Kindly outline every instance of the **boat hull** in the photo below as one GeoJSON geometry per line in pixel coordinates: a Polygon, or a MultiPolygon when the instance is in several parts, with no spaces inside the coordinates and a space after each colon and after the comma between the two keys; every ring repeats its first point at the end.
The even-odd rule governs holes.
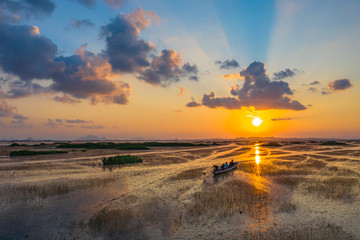
{"type": "Polygon", "coordinates": [[[213,171],[214,176],[215,175],[225,173],[233,170],[237,167],[239,162],[235,162],[233,166],[226,169],[217,171],[213,171]]]}

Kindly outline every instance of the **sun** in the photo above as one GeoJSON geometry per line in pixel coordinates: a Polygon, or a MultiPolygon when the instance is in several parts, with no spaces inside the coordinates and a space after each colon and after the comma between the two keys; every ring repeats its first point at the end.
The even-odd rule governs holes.
{"type": "Polygon", "coordinates": [[[258,117],[254,117],[252,121],[252,124],[257,127],[261,125],[263,120],[262,119],[258,117]]]}

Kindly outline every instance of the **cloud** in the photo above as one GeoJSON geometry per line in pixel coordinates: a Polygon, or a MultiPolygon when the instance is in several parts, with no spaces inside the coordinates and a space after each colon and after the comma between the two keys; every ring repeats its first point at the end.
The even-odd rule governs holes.
{"type": "Polygon", "coordinates": [[[260,62],[253,62],[246,68],[240,72],[240,76],[244,79],[244,83],[242,87],[238,85],[231,87],[231,94],[236,97],[223,97],[219,98],[215,97],[215,93],[211,92],[209,95],[205,94],[203,95],[202,104],[211,108],[222,107],[230,109],[238,109],[242,107],[249,107],[253,106],[257,109],[274,109],[303,110],[307,108],[304,105],[290,97],[293,93],[289,86],[289,84],[283,81],[271,81],[268,76],[264,64],[260,62]]]}
{"type": "MultiPolygon", "coordinates": [[[[7,19],[12,18],[14,20],[18,20],[22,17],[21,16],[25,18],[36,17],[48,16],[49,15],[53,12],[56,6],[54,2],[50,0],[25,0],[21,1],[9,0],[1,0],[0,3],[0,9],[5,12],[3,12],[4,20],[9,20],[7,19]]],[[[0,15],[2,15],[1,12],[0,15]]]]}
{"type": "Polygon", "coordinates": [[[51,119],[47,119],[47,121],[45,124],[45,126],[56,128],[59,127],[65,127],[70,128],[74,127],[89,128],[98,128],[93,126],[95,125],[87,125],[93,123],[93,121],[91,121],[80,119],[54,119],[56,120],[51,119]],[[86,124],[85,125],[81,125],[84,124],[86,124]]]}
{"type": "Polygon", "coordinates": [[[237,80],[241,78],[240,73],[241,72],[234,74],[229,73],[231,74],[226,74],[222,75],[222,78],[226,80],[237,80]]]}
{"type": "Polygon", "coordinates": [[[115,8],[119,8],[123,5],[122,4],[126,2],[128,0],[105,0],[105,1],[110,7],[115,8]]]}
{"type": "Polygon", "coordinates": [[[178,87],[178,88],[180,92],[176,95],[178,96],[182,96],[184,94],[185,90],[186,89],[182,87],[178,87]]]}
{"type": "Polygon", "coordinates": [[[215,97],[215,93],[213,92],[209,93],[211,94],[204,94],[202,100],[202,105],[212,108],[223,107],[229,109],[240,109],[242,106],[241,102],[239,99],[231,97],[223,97],[219,98],[215,97]]]}
{"type": "Polygon", "coordinates": [[[344,90],[352,87],[353,85],[349,79],[338,79],[340,80],[336,80],[332,82],[329,82],[328,85],[329,89],[333,91],[344,90]]]}
{"type": "Polygon", "coordinates": [[[321,83],[318,81],[314,81],[309,84],[311,85],[317,85],[321,83]]]}
{"type": "Polygon", "coordinates": [[[14,114],[13,117],[13,119],[22,120],[28,120],[29,118],[24,116],[20,114],[14,114]]]}
{"type": "Polygon", "coordinates": [[[70,22],[71,26],[74,28],[91,27],[95,27],[94,23],[89,19],[75,20],[77,19],[71,19],[70,22]]]}
{"type": "Polygon", "coordinates": [[[238,62],[234,59],[230,60],[220,61],[219,60],[215,61],[215,64],[220,65],[220,69],[229,69],[236,68],[240,66],[238,62]]]}
{"type": "Polygon", "coordinates": [[[286,70],[282,70],[278,72],[275,72],[274,75],[273,80],[280,80],[285,78],[292,77],[296,75],[296,71],[297,71],[296,69],[292,70],[291,70],[288,68],[284,69],[286,70]]]}
{"type": "Polygon", "coordinates": [[[313,87],[309,87],[311,88],[308,88],[308,90],[314,93],[318,91],[318,89],[313,87]]]}
{"type": "Polygon", "coordinates": [[[68,95],[67,94],[63,94],[63,96],[62,97],[58,96],[56,96],[52,99],[55,101],[63,103],[70,104],[80,103],[81,102],[72,98],[68,95]]]}
{"type": "Polygon", "coordinates": [[[187,78],[194,81],[198,81],[198,75],[197,77],[198,71],[198,69],[196,64],[190,65],[189,63],[185,63],[183,66],[183,69],[186,75],[187,74],[192,75],[187,78]]]}
{"type": "Polygon", "coordinates": [[[112,67],[113,71],[128,73],[140,71],[145,67],[149,67],[150,63],[147,58],[148,55],[155,50],[155,46],[152,44],[138,38],[141,28],[141,30],[148,26],[149,22],[143,20],[148,20],[148,12],[144,11],[140,8],[137,11],[125,16],[119,15],[108,24],[101,27],[100,36],[104,38],[106,42],[106,48],[104,51],[112,67]]]}
{"type": "Polygon", "coordinates": [[[6,101],[2,100],[0,103],[0,117],[7,117],[11,116],[15,113],[16,109],[16,108],[8,104],[6,101]]]}
{"type": "Polygon", "coordinates": [[[167,50],[165,49],[161,51],[160,56],[156,56],[152,58],[151,62],[150,67],[141,72],[137,79],[139,79],[154,85],[161,85],[163,88],[174,82],[178,82],[182,77],[187,76],[198,72],[196,65],[191,66],[189,63],[182,65],[181,53],[176,53],[174,49],[167,50]]]}
{"type": "Polygon", "coordinates": [[[38,34],[38,28],[34,26],[18,25],[10,25],[6,23],[0,23],[0,65],[3,71],[17,76],[26,81],[33,79],[42,79],[49,78],[51,72],[55,71],[57,69],[59,70],[64,66],[60,63],[55,63],[53,60],[58,52],[57,46],[49,39],[38,34]]]}
{"type": "Polygon", "coordinates": [[[273,118],[275,119],[271,119],[271,121],[285,121],[292,120],[292,118],[273,118]]]}
{"type": "Polygon", "coordinates": [[[200,107],[201,105],[201,104],[196,102],[194,98],[192,98],[192,101],[186,104],[186,107],[200,107]]]}
{"type": "Polygon", "coordinates": [[[88,125],[90,126],[83,125],[85,126],[81,126],[81,128],[92,129],[102,129],[105,127],[101,125],[88,125]]]}

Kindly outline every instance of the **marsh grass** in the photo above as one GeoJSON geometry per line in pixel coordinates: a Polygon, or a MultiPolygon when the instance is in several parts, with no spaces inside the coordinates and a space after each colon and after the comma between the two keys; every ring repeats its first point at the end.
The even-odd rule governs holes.
{"type": "Polygon", "coordinates": [[[204,216],[224,217],[250,209],[255,205],[264,200],[268,197],[268,194],[262,190],[258,189],[254,186],[248,183],[238,180],[233,180],[221,184],[209,186],[205,186],[199,191],[193,194],[193,202],[186,205],[188,215],[196,218],[204,216]]]}
{"type": "Polygon", "coordinates": [[[306,179],[306,181],[302,184],[302,188],[306,193],[313,194],[329,199],[351,201],[359,196],[360,188],[359,179],[354,177],[332,177],[323,179],[316,178],[312,178],[306,179]]]}
{"type": "Polygon", "coordinates": [[[59,179],[47,182],[33,183],[4,184],[0,185],[0,198],[4,201],[12,202],[21,201],[25,201],[35,199],[37,196],[44,199],[50,196],[65,194],[75,190],[85,189],[87,188],[104,186],[111,182],[113,182],[116,180],[113,176],[108,178],[102,178],[80,179],[67,179],[63,180],[59,179]]]}
{"type": "MultiPolygon", "coordinates": [[[[227,154],[217,157],[218,158],[223,158],[230,157],[243,154],[246,153],[252,149],[248,147],[244,147],[244,148],[239,149],[227,154]]],[[[231,147],[230,149],[232,149],[231,147]]]]}
{"type": "Polygon", "coordinates": [[[144,161],[140,158],[141,157],[131,155],[117,155],[119,156],[107,157],[103,157],[102,159],[103,165],[113,165],[118,164],[135,163],[144,161]]]}
{"type": "Polygon", "coordinates": [[[313,159],[310,159],[304,162],[302,162],[294,166],[296,168],[300,168],[305,169],[303,168],[312,169],[321,169],[323,168],[328,164],[326,163],[325,162],[313,159]]]}
{"type": "Polygon", "coordinates": [[[298,168],[298,169],[288,167],[288,166],[282,167],[284,166],[277,166],[273,164],[261,164],[257,165],[254,163],[239,163],[238,168],[239,169],[244,172],[256,174],[262,176],[270,176],[291,175],[306,175],[311,173],[311,171],[307,169],[302,169],[298,168]]]}
{"type": "Polygon", "coordinates": [[[195,169],[185,170],[178,174],[169,178],[170,181],[186,180],[202,177],[205,170],[205,168],[197,168],[195,169]]]}
{"type": "Polygon", "coordinates": [[[65,151],[58,151],[54,150],[42,151],[34,151],[24,150],[20,150],[18,151],[11,151],[9,155],[11,156],[9,157],[18,156],[27,156],[36,155],[53,154],[65,154],[69,152],[65,151]]]}
{"type": "Polygon", "coordinates": [[[299,176],[289,176],[285,175],[283,176],[279,176],[273,177],[274,182],[279,184],[284,185],[288,187],[293,190],[294,189],[302,182],[305,181],[305,177],[299,176]]]}
{"type": "Polygon", "coordinates": [[[313,227],[308,227],[296,226],[284,228],[278,228],[274,227],[266,230],[267,231],[246,231],[242,234],[240,238],[236,239],[265,239],[288,240],[307,240],[311,239],[324,240],[335,240],[344,239],[349,240],[356,239],[344,231],[341,227],[328,223],[320,223],[312,226],[313,227]]]}
{"type": "Polygon", "coordinates": [[[150,235],[156,232],[166,239],[171,239],[176,234],[183,224],[183,218],[182,211],[158,199],[154,198],[147,201],[147,202],[139,204],[131,208],[110,209],[105,208],[93,215],[89,221],[88,225],[94,236],[104,235],[112,237],[115,239],[154,239],[154,236],[149,236],[148,228],[151,228],[150,235]]]}

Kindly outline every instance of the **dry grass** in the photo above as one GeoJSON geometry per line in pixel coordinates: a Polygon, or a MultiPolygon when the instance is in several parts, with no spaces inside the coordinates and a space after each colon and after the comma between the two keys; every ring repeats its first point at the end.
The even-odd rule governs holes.
{"type": "Polygon", "coordinates": [[[205,168],[198,168],[196,169],[192,169],[183,171],[180,173],[176,175],[169,178],[170,181],[187,180],[202,177],[205,170],[205,168]]]}
{"type": "Polygon", "coordinates": [[[319,196],[323,197],[327,199],[331,199],[347,201],[351,201],[355,199],[355,198],[359,196],[360,188],[359,179],[354,177],[330,177],[332,178],[320,179],[319,178],[313,179],[308,179],[302,184],[302,188],[306,193],[315,194],[319,196]]]}
{"type": "Polygon", "coordinates": [[[222,217],[229,216],[236,212],[238,213],[252,208],[251,206],[259,203],[263,201],[267,198],[268,194],[262,190],[258,189],[252,185],[242,181],[238,180],[234,180],[217,185],[205,186],[198,192],[194,193],[193,198],[193,203],[186,205],[186,208],[189,216],[196,217],[200,217],[210,215],[216,217],[222,217]]]}
{"type": "MultiPolygon", "coordinates": [[[[244,154],[245,153],[246,153],[251,150],[251,148],[245,147],[240,149],[239,149],[227,154],[217,157],[218,158],[223,158],[235,156],[244,154]]],[[[230,149],[232,149],[231,147],[230,149]]]]}
{"type": "Polygon", "coordinates": [[[291,189],[295,189],[300,183],[304,181],[305,178],[304,177],[294,176],[288,176],[284,175],[286,176],[278,176],[273,178],[273,179],[276,183],[281,184],[287,186],[291,189]]]}
{"type": "Polygon", "coordinates": [[[254,163],[239,163],[238,169],[242,171],[250,173],[257,174],[261,176],[270,176],[291,175],[306,175],[310,173],[311,173],[311,171],[306,169],[297,169],[286,167],[280,167],[273,164],[261,164],[257,165],[254,163]]]}
{"type": "Polygon", "coordinates": [[[87,189],[85,188],[104,186],[107,184],[116,180],[116,179],[112,177],[110,178],[103,178],[81,179],[66,179],[64,180],[60,179],[47,182],[33,183],[6,184],[0,185],[0,196],[2,200],[10,202],[14,202],[24,200],[24,201],[33,199],[37,197],[44,198],[55,195],[65,194],[72,191],[80,189],[87,189]]]}
{"type": "Polygon", "coordinates": [[[285,228],[271,228],[264,231],[245,231],[240,237],[236,237],[236,239],[265,239],[288,240],[307,240],[311,239],[322,240],[333,240],[344,239],[351,240],[355,238],[348,234],[340,227],[332,224],[326,223],[321,223],[315,225],[311,227],[306,227],[296,226],[285,228]]]}
{"type": "Polygon", "coordinates": [[[154,198],[145,203],[139,204],[135,207],[131,208],[113,209],[105,208],[94,214],[87,224],[92,232],[93,236],[105,235],[107,240],[110,236],[111,239],[155,239],[157,233],[165,239],[172,239],[181,229],[183,222],[182,212],[175,207],[173,207],[158,199],[154,198]]]}
{"type": "Polygon", "coordinates": [[[313,159],[310,159],[304,162],[301,162],[301,163],[293,167],[299,168],[303,168],[302,169],[306,168],[311,169],[318,169],[316,170],[324,168],[327,164],[326,162],[325,164],[325,162],[313,159]]]}

